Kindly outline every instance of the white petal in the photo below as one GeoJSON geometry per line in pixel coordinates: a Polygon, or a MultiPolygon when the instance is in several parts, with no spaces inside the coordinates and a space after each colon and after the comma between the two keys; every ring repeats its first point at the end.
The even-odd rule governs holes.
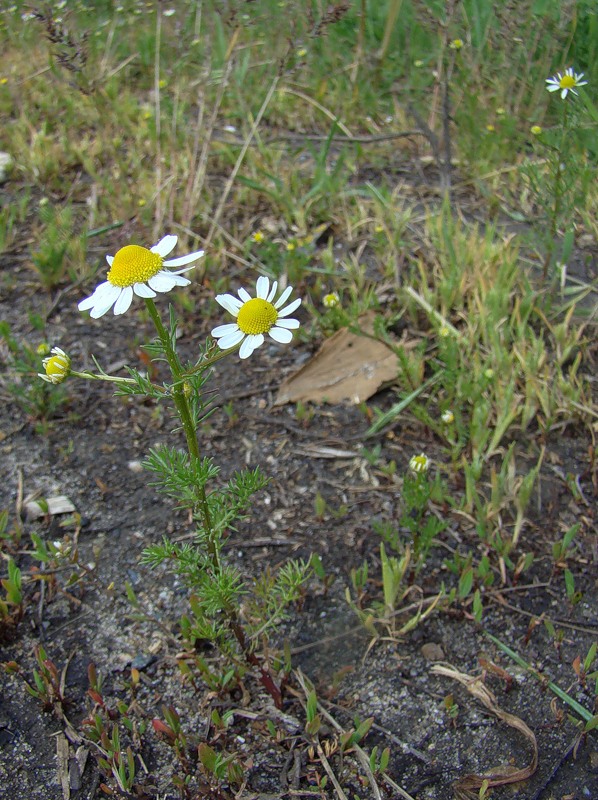
{"type": "Polygon", "coordinates": [[[160,272],[148,279],[148,285],[154,290],[160,293],[165,293],[171,291],[176,284],[174,282],[173,277],[166,273],[160,272]]]}
{"type": "Polygon", "coordinates": [[[112,266],[112,264],[114,260],[114,256],[107,255],[106,258],[106,260],[109,266],[112,266]]]}
{"type": "Polygon", "coordinates": [[[554,84],[547,86],[547,90],[550,92],[552,92],[556,91],[560,88],[558,84],[554,84]]]}
{"type": "Polygon", "coordinates": [[[180,270],[174,270],[170,271],[169,270],[170,274],[174,274],[178,275],[186,273],[195,268],[195,264],[180,270]]]}
{"type": "Polygon", "coordinates": [[[240,330],[238,325],[235,323],[231,323],[218,326],[211,331],[211,336],[215,338],[222,337],[240,330]]]}
{"type": "Polygon", "coordinates": [[[120,295],[121,287],[115,286],[109,282],[105,282],[97,287],[93,295],[89,299],[93,301],[91,307],[88,303],[85,308],[91,308],[90,315],[93,318],[98,318],[106,313],[113,305],[117,300],[120,295]]]}
{"type": "Polygon", "coordinates": [[[292,340],[292,335],[291,331],[275,326],[270,329],[269,334],[271,338],[280,343],[287,344],[292,340]]]}
{"type": "Polygon", "coordinates": [[[185,286],[190,285],[191,282],[189,278],[184,277],[178,273],[171,273],[169,276],[176,286],[185,286]]]}
{"type": "Polygon", "coordinates": [[[271,303],[276,294],[276,293],[278,286],[278,282],[274,281],[271,288],[266,300],[271,303]]]}
{"type": "Polygon", "coordinates": [[[123,287],[121,292],[114,306],[114,315],[120,315],[126,312],[129,308],[131,304],[133,296],[133,290],[131,286],[126,286],[128,287],[123,287]]]}
{"type": "Polygon", "coordinates": [[[103,297],[97,300],[90,312],[90,316],[95,319],[99,318],[105,314],[118,300],[122,291],[121,287],[113,287],[114,293],[109,295],[107,294],[103,297]]]}
{"type": "Polygon", "coordinates": [[[276,323],[278,327],[289,329],[295,329],[300,327],[300,321],[293,318],[288,319],[278,319],[276,323]]]}
{"type": "Polygon", "coordinates": [[[95,305],[96,300],[100,295],[100,290],[104,290],[108,286],[112,286],[109,281],[105,281],[97,286],[93,293],[88,297],[81,301],[78,305],[79,310],[83,311],[88,309],[95,305]]]}
{"type": "Polygon", "coordinates": [[[180,266],[196,261],[204,255],[204,251],[200,250],[193,253],[163,262],[165,266],[180,266]]]}
{"type": "Polygon", "coordinates": [[[148,282],[149,286],[156,291],[164,293],[171,291],[176,286],[185,286],[190,284],[189,279],[183,277],[166,271],[161,271],[149,279],[148,282]]]}
{"type": "Polygon", "coordinates": [[[292,286],[288,286],[283,292],[280,297],[274,305],[277,309],[281,307],[291,294],[292,290],[292,286]]]}
{"type": "Polygon", "coordinates": [[[278,312],[278,317],[285,317],[297,309],[301,303],[301,298],[298,298],[290,304],[285,308],[278,312]]]}
{"type": "Polygon", "coordinates": [[[221,295],[217,295],[215,299],[222,307],[234,316],[237,317],[239,311],[243,304],[240,300],[229,294],[225,294],[221,295]]]}
{"type": "Polygon", "coordinates": [[[133,289],[136,295],[143,298],[152,298],[156,296],[156,293],[148,286],[144,283],[139,282],[133,285],[133,289]]]}
{"type": "Polygon", "coordinates": [[[169,254],[173,250],[179,238],[175,235],[167,235],[162,238],[159,242],[150,249],[151,253],[156,253],[163,258],[169,254]]]}
{"type": "Polygon", "coordinates": [[[248,335],[243,342],[239,351],[239,355],[241,359],[245,359],[251,356],[254,350],[263,344],[264,340],[263,334],[259,334],[255,335],[248,335]]]}
{"type": "Polygon", "coordinates": [[[235,346],[241,342],[245,335],[239,328],[238,330],[218,339],[218,344],[220,348],[225,350],[235,346]]]}
{"type": "Polygon", "coordinates": [[[266,299],[268,295],[269,290],[270,282],[268,278],[264,276],[260,276],[256,283],[256,296],[262,299],[266,299]]]}
{"type": "Polygon", "coordinates": [[[94,299],[94,294],[86,298],[78,303],[78,308],[81,312],[92,308],[95,302],[94,299]]]}
{"type": "Polygon", "coordinates": [[[564,88],[561,93],[561,97],[562,99],[566,98],[568,91],[568,89],[566,88],[564,88]]]}
{"type": "Polygon", "coordinates": [[[241,288],[237,291],[239,296],[243,302],[247,302],[252,299],[248,292],[243,288],[241,288]]]}

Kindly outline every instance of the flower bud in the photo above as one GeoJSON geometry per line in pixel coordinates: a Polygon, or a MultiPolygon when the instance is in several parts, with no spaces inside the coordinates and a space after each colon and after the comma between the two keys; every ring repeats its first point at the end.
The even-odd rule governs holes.
{"type": "Polygon", "coordinates": [[[38,376],[47,382],[54,384],[62,383],[68,376],[71,370],[71,362],[69,357],[64,351],[57,347],[51,349],[51,356],[43,360],[42,364],[45,370],[45,374],[39,373],[38,376]]]}

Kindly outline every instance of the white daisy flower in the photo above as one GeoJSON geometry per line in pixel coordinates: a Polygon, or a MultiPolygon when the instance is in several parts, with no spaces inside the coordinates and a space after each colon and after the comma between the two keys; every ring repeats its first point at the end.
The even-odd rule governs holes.
{"type": "Polygon", "coordinates": [[[409,467],[413,473],[418,474],[422,474],[427,472],[429,468],[430,462],[429,458],[423,453],[419,454],[421,455],[416,455],[411,458],[409,463],[409,467]]]}
{"type": "Polygon", "coordinates": [[[547,89],[550,92],[560,91],[562,100],[566,98],[569,91],[576,95],[579,93],[574,89],[579,86],[587,85],[587,81],[582,81],[584,73],[576,74],[572,68],[567,68],[564,74],[558,73],[556,76],[546,79],[547,89]]]}
{"type": "Polygon", "coordinates": [[[114,306],[114,315],[124,314],[129,308],[134,295],[144,298],[153,298],[158,293],[168,292],[176,286],[186,286],[191,282],[181,274],[193,269],[193,265],[174,272],[162,267],[176,267],[188,264],[197,260],[203,256],[203,250],[165,261],[164,258],[175,248],[178,237],[174,235],[167,235],[150,249],[137,245],[128,245],[120,249],[114,257],[105,256],[110,269],[107,274],[107,280],[99,285],[91,296],[81,301],[78,305],[80,311],[90,310],[91,318],[100,318],[114,306]]]}
{"type": "Polygon", "coordinates": [[[226,350],[241,344],[239,354],[241,359],[247,359],[264,341],[264,334],[268,334],[271,338],[280,343],[289,343],[292,339],[291,330],[298,328],[300,324],[298,320],[285,318],[301,305],[301,298],[297,299],[285,307],[281,308],[292,292],[292,287],[287,287],[277,301],[273,303],[279,285],[275,280],[270,288],[270,280],[262,275],[256,282],[256,297],[252,298],[244,288],[238,289],[238,298],[230,294],[216,295],[216,301],[236,318],[236,322],[215,327],[211,332],[221,349],[226,350]]]}

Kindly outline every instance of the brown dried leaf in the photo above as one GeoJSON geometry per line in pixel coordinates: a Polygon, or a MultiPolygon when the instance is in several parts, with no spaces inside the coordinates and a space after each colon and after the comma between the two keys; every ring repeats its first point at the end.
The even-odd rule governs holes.
{"type": "Polygon", "coordinates": [[[385,385],[393,381],[397,375],[397,359],[391,348],[383,343],[371,338],[354,334],[345,329],[341,329],[323,343],[311,360],[283,382],[275,400],[275,405],[281,405],[292,402],[319,402],[339,403],[346,401],[355,404],[365,401],[385,385]]]}
{"type": "Polygon", "coordinates": [[[528,779],[536,771],[538,762],[538,750],[535,735],[521,719],[499,708],[495,697],[482,682],[481,678],[475,678],[450,667],[435,665],[430,670],[435,674],[445,676],[457,681],[464,685],[468,691],[502,721],[521,732],[530,743],[533,751],[532,758],[528,765],[519,769],[515,768],[510,765],[501,765],[482,775],[467,775],[455,785],[455,797],[464,800],[478,797],[477,791],[486,780],[489,787],[498,786],[516,783],[528,779]]]}

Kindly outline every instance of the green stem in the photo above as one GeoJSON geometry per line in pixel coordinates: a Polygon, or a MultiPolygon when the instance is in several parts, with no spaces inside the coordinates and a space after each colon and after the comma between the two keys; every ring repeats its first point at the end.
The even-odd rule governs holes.
{"type": "Polygon", "coordinates": [[[558,223],[561,211],[563,191],[562,186],[562,169],[565,165],[564,161],[567,143],[568,133],[568,103],[566,98],[562,100],[563,110],[563,119],[562,123],[560,144],[557,148],[557,159],[556,170],[554,178],[554,202],[551,221],[550,234],[549,252],[545,260],[544,267],[543,280],[545,281],[547,277],[548,266],[554,247],[554,241],[558,232],[558,223]]]}
{"type": "Polygon", "coordinates": [[[507,645],[484,629],[484,634],[498,647],[514,661],[542,683],[547,685],[552,692],[571,707],[585,722],[590,722],[593,717],[591,712],[589,711],[563,690],[551,681],[547,680],[539,671],[535,669],[517,653],[507,645]]]}
{"type": "Polygon", "coordinates": [[[240,345],[235,345],[235,346],[226,350],[219,350],[213,355],[202,358],[193,368],[188,371],[181,373],[182,378],[187,378],[204,371],[212,365],[233,352],[239,349],[240,345]]]}
{"type": "MultiPolygon", "coordinates": [[[[188,450],[192,458],[199,461],[200,457],[200,452],[190,407],[184,389],[184,373],[168,332],[164,326],[152,298],[146,298],[145,303],[154,324],[173,378],[173,384],[171,390],[176,409],[185,434],[188,450]]],[[[208,553],[216,574],[220,573],[220,561],[212,526],[211,517],[205,487],[201,485],[198,489],[198,503],[203,517],[208,553]]]]}
{"type": "MultiPolygon", "coordinates": [[[[69,375],[88,380],[106,381],[116,384],[124,384],[135,385],[136,383],[135,379],[110,375],[105,373],[101,374],[98,374],[87,371],[81,372],[73,370],[70,370],[69,375]]],[[[153,389],[159,392],[165,392],[164,388],[155,384],[151,384],[153,389]]]]}

